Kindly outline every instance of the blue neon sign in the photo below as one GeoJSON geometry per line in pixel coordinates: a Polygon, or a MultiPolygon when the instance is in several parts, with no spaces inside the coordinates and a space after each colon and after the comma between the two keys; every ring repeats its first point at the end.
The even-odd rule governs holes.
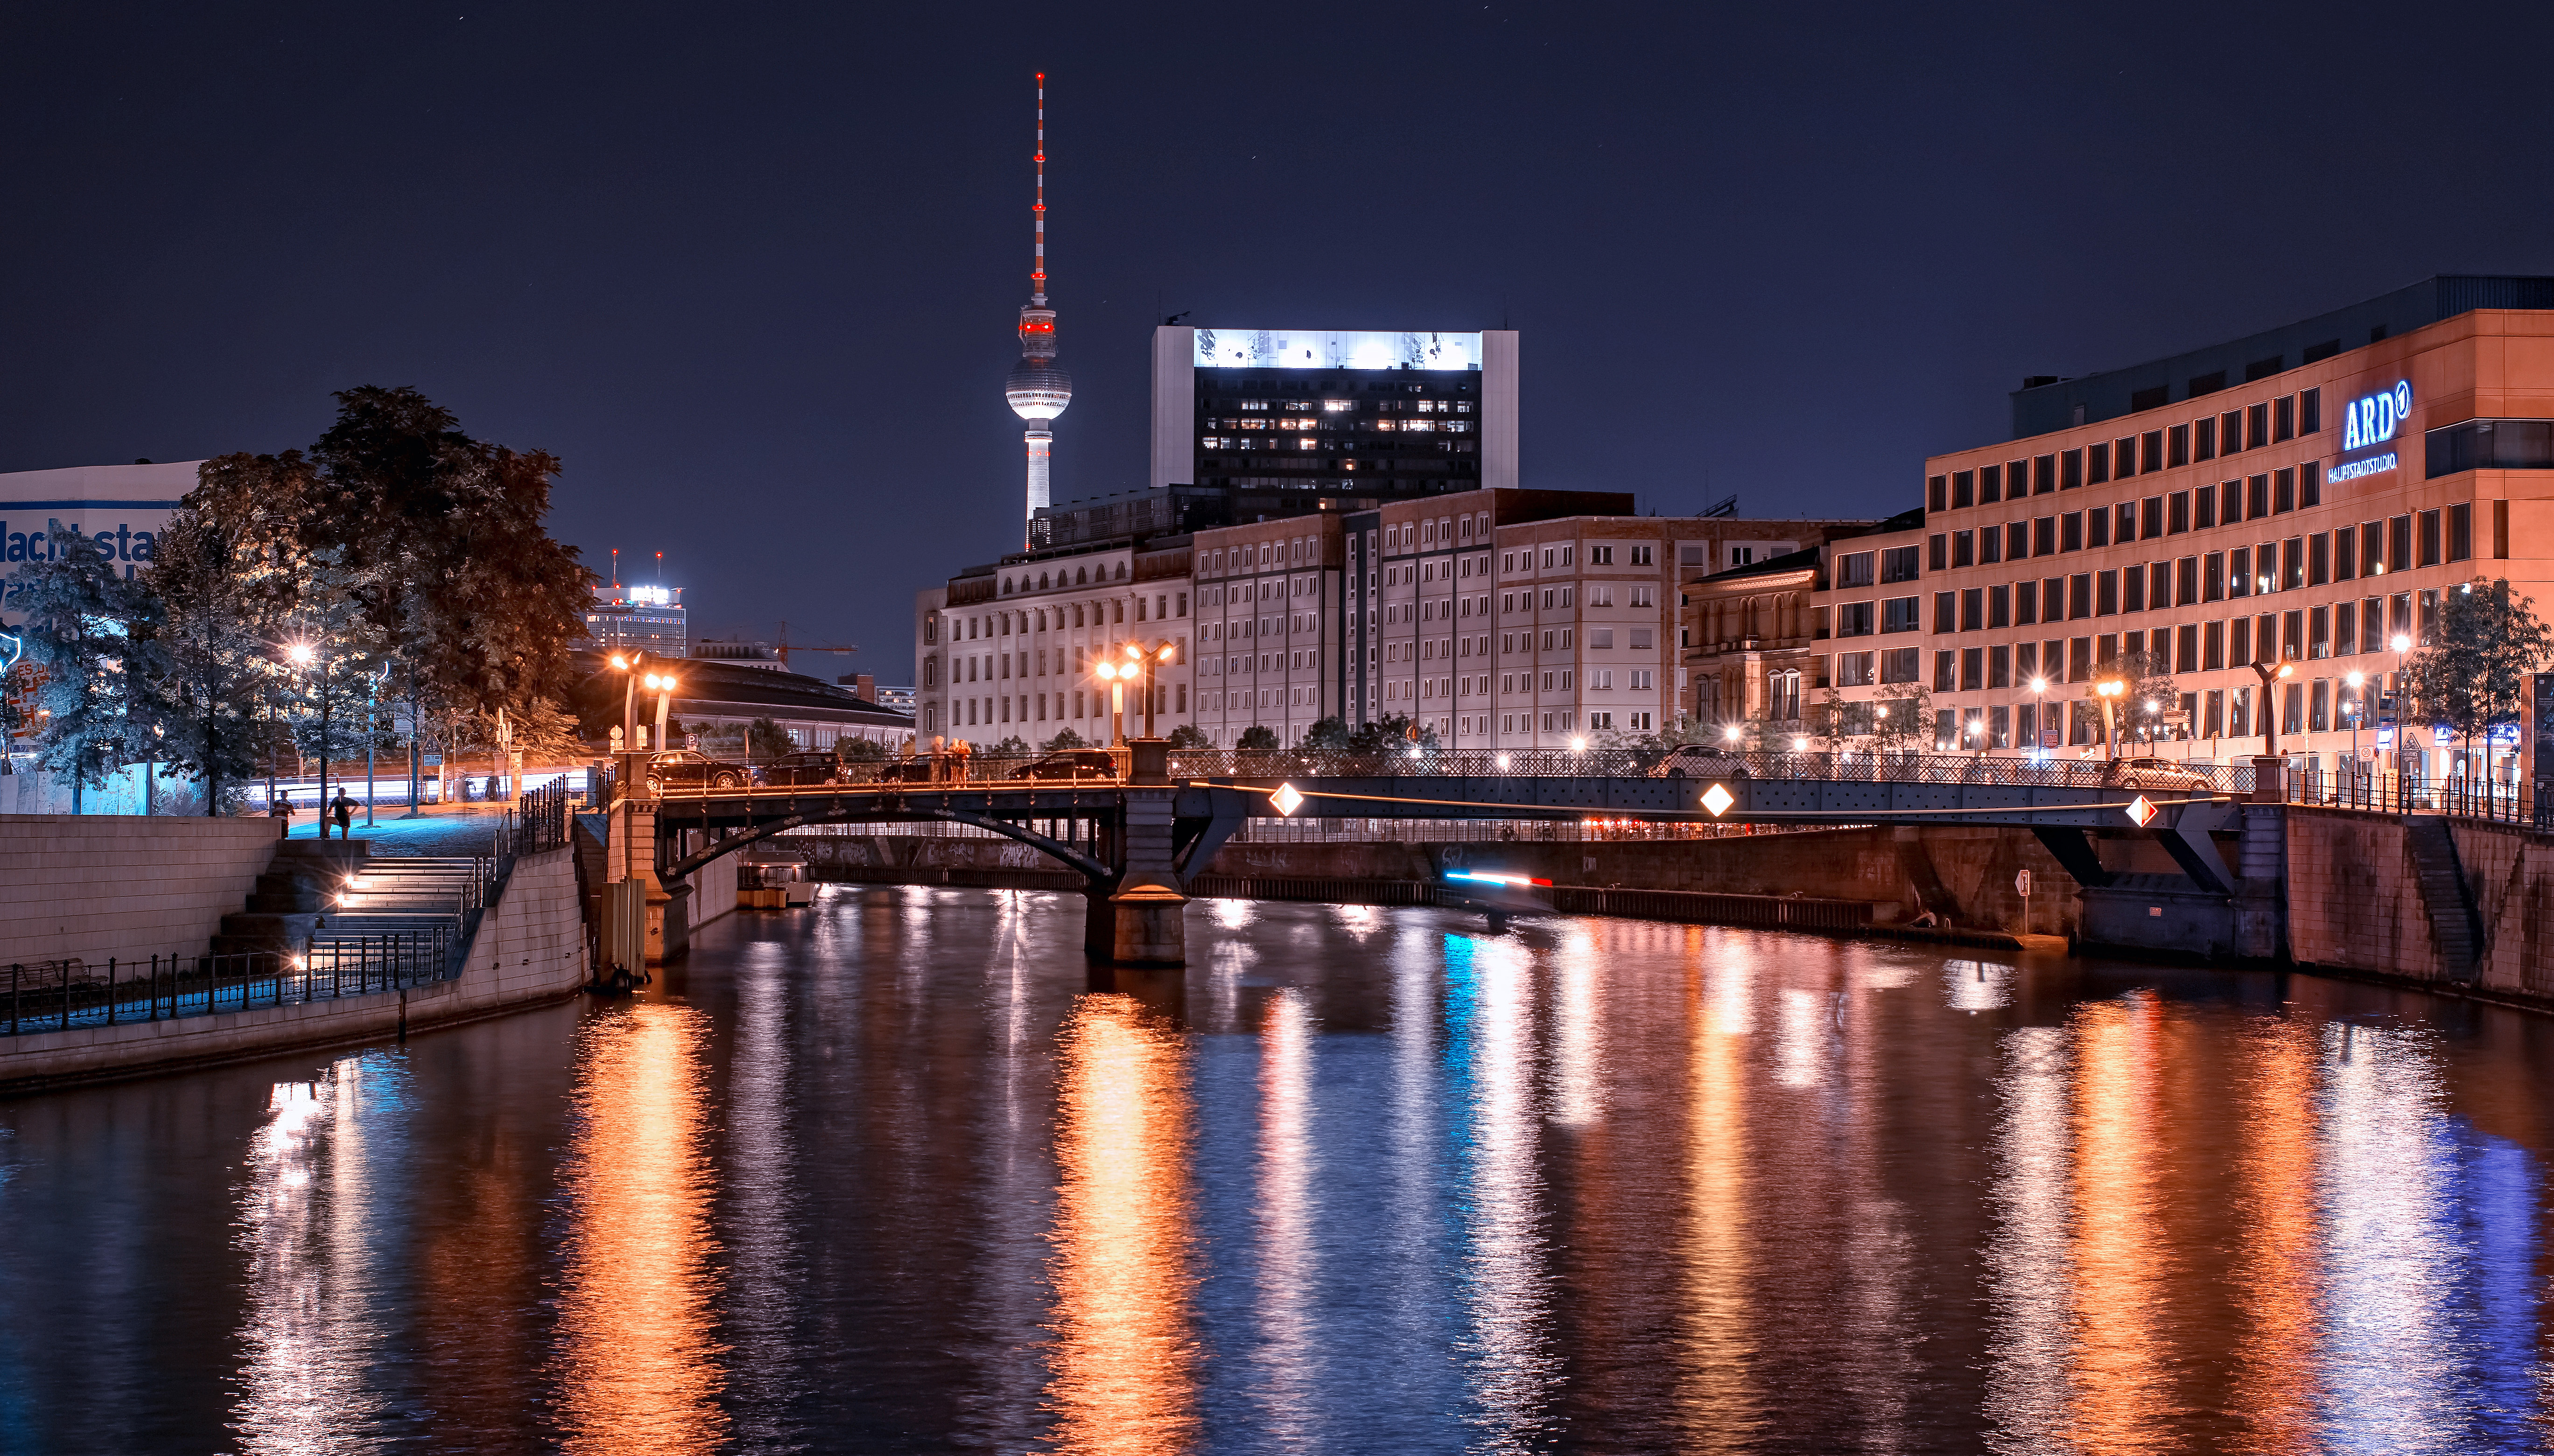
{"type": "Polygon", "coordinates": [[[2392,440],[2410,412],[2412,396],[2408,381],[2400,381],[2388,390],[2350,401],[2345,410],[2342,448],[2345,452],[2374,447],[2392,440]]]}

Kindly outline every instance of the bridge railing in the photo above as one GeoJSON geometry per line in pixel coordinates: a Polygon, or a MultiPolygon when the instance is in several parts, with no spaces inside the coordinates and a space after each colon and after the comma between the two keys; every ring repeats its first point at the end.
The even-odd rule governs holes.
{"type": "Polygon", "coordinates": [[[28,1035],[136,1022],[152,1022],[367,995],[450,978],[460,972],[450,928],[435,926],[303,946],[297,953],[272,951],[215,954],[154,954],[93,961],[73,958],[8,964],[6,985],[0,985],[0,1036],[28,1035]]]}
{"type": "Polygon", "coordinates": [[[2539,799],[2528,784],[2496,784],[2460,775],[2443,779],[2421,778],[2358,768],[2346,760],[2336,768],[2300,767],[2288,769],[2283,790],[2286,802],[2306,806],[2347,809],[2385,814],[2436,815],[2554,830],[2554,804],[2539,799]]]}

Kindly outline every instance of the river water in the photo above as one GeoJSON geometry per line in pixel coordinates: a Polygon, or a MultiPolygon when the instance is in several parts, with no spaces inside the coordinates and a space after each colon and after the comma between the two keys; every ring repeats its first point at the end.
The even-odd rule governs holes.
{"type": "Polygon", "coordinates": [[[1080,901],[1031,893],[829,887],[813,912],[730,917],[639,1001],[555,1007],[385,1046],[0,1102],[0,1449],[11,1452],[700,1451],[2523,1451],[2549,1448],[2548,1171],[2554,1020],[2304,977],[2175,970],[1597,919],[1531,922],[1498,939],[1451,912],[1203,902],[1191,909],[1192,968],[1094,991],[1079,953],[1080,901]]]}

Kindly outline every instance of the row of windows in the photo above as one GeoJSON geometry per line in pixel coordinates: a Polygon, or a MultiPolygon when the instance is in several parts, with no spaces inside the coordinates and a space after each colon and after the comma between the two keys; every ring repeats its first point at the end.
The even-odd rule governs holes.
{"type": "Polygon", "coordinates": [[[1847,637],[1921,630],[1920,597],[1903,597],[1839,604],[1834,609],[1834,636],[1847,637]]]}
{"type": "MultiPolygon", "coordinates": [[[[1377,412],[1398,411],[1431,414],[1469,414],[1472,409],[1471,401],[1423,398],[1413,400],[1386,398],[1373,401],[1377,412]]],[[[1320,400],[1302,399],[1278,401],[1276,408],[1291,411],[1311,411],[1317,408],[1326,413],[1348,413],[1357,411],[1359,401],[1353,398],[1327,397],[1320,400]]],[[[1239,399],[1232,406],[1243,411],[1265,412],[1271,408],[1271,401],[1262,399],[1239,399]]]]}
{"type": "MultiPolygon", "coordinates": [[[[946,614],[949,640],[958,641],[1022,632],[1057,630],[1095,625],[1124,623],[1127,619],[1127,599],[1122,599],[973,616],[946,614]]],[[[1134,596],[1134,620],[1167,619],[1174,616],[1185,617],[1190,608],[1187,592],[1134,596]]],[[[936,616],[924,619],[924,643],[937,644],[943,617],[936,616]]]]}
{"type": "MultiPolygon", "coordinates": [[[[1967,631],[2189,606],[2328,585],[2404,569],[2465,561],[2473,556],[2470,503],[2322,533],[2124,568],[1934,594],[1933,632],[1967,631]]],[[[1836,636],[1862,635],[1869,604],[1848,604],[1837,608],[1836,636]]]]}
{"type": "Polygon", "coordinates": [[[2321,466],[2312,464],[2173,494],[2118,503],[2113,506],[1931,535],[1927,544],[1930,568],[1935,571],[2081,550],[2216,527],[2321,505],[2321,466]]]}
{"type": "Polygon", "coordinates": [[[2314,434],[2322,429],[2320,389],[2314,389],[2164,428],[2060,452],[1927,478],[1927,507],[1935,512],[2081,487],[2185,466],[2314,434]]]}
{"type": "Polygon", "coordinates": [[[1877,557],[1877,584],[1888,584],[1916,580],[1918,575],[1918,547],[1909,546],[1842,554],[1836,557],[1831,586],[1841,589],[1875,586],[1875,557],[1877,557]]]}
{"type": "MultiPolygon", "coordinates": [[[[2124,654],[2146,654],[2158,673],[2238,670],[2255,663],[2313,660],[2396,651],[2395,641],[2425,644],[2435,639],[2439,613],[2438,592],[2422,592],[2140,631],[1939,650],[1933,653],[1931,685],[1935,691],[1989,691],[2090,681],[2099,669],[2124,654]]],[[[1837,686],[1859,686],[1870,682],[1869,653],[1845,653],[1836,657],[1837,686]]],[[[1882,654],[1883,682],[1912,680],[1905,663],[1903,650],[1882,654]]]]}

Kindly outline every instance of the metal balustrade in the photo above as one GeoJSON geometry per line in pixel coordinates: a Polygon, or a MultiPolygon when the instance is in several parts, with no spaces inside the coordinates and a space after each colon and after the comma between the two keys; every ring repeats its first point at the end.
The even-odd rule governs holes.
{"type": "Polygon", "coordinates": [[[492,829],[488,851],[470,856],[471,872],[462,878],[449,919],[430,927],[380,934],[305,938],[301,952],[268,951],[192,955],[174,953],[108,957],[102,964],[77,957],[10,965],[6,1007],[0,1007],[0,1035],[34,1034],[138,1021],[155,1021],[367,995],[457,977],[463,972],[480,914],[496,899],[519,856],[567,845],[572,796],[563,782],[526,793],[492,829]]]}

